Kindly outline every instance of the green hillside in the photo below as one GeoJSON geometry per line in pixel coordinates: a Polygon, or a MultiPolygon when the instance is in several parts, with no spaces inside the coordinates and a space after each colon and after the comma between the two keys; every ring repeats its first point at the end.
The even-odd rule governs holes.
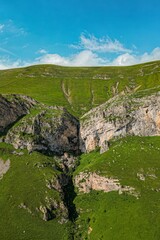
{"type": "Polygon", "coordinates": [[[41,154],[37,153],[29,154],[25,151],[16,151],[17,154],[13,154],[14,148],[8,144],[0,143],[0,159],[7,160],[8,158],[11,162],[10,165],[11,165],[10,169],[0,182],[0,210],[1,214],[0,223],[0,239],[4,239],[9,240],[13,239],[18,240],[24,239],[25,240],[29,240],[38,239],[42,240],[47,239],[53,239],[53,235],[56,235],[56,240],[67,239],[68,233],[66,224],[59,224],[57,219],[52,221],[44,222],[40,217],[40,213],[37,209],[42,205],[46,204],[46,199],[57,199],[57,201],[60,201],[60,196],[56,191],[48,189],[46,186],[46,182],[52,179],[58,173],[52,169],[55,164],[53,157],[47,157],[41,154]],[[16,155],[20,152],[20,153],[24,155],[16,155]]]}
{"type": "Polygon", "coordinates": [[[51,105],[62,105],[68,108],[73,113],[79,116],[86,112],[90,109],[104,102],[115,95],[123,91],[126,93],[137,91],[142,91],[146,89],[152,89],[152,92],[160,88],[160,61],[154,62],[139,65],[126,67],[98,67],[84,68],[80,67],[76,68],[72,67],[63,67],[51,65],[45,65],[33,66],[25,68],[0,71],[0,93],[13,93],[24,94],[32,97],[41,102],[51,105]]]}
{"type": "Polygon", "coordinates": [[[81,237],[81,239],[90,239],[94,240],[101,239],[105,240],[109,239],[120,240],[118,239],[139,240],[152,240],[150,239],[158,240],[160,237],[160,229],[159,225],[160,219],[160,137],[129,137],[112,143],[109,151],[100,155],[98,151],[86,155],[82,155],[81,159],[81,163],[74,174],[76,175],[80,172],[98,172],[100,175],[118,178],[122,185],[128,185],[134,187],[139,196],[137,197],[125,193],[120,195],[116,192],[105,193],[101,191],[92,191],[89,193],[82,193],[77,196],[75,200],[76,206],[79,213],[79,217],[77,220],[77,225],[79,226],[77,236],[81,237]],[[143,180],[139,178],[140,174],[144,176],[143,180]],[[92,231],[88,234],[90,228],[92,231]]]}
{"type": "MultiPolygon", "coordinates": [[[[79,128],[82,120],[81,116],[91,109],[105,102],[113,97],[118,95],[117,102],[124,105],[125,101],[120,101],[122,96],[127,95],[131,96],[129,104],[133,105],[133,98],[147,96],[160,91],[160,61],[125,67],[65,67],[50,65],[42,65],[16,69],[0,70],[0,94],[20,94],[27,95],[40,102],[27,109],[26,114],[18,115],[17,120],[12,121],[0,135],[0,163],[10,161],[10,169],[2,176],[0,168],[0,240],[133,240],[160,240],[160,136],[145,137],[131,136],[124,138],[116,137],[109,142],[109,150],[101,155],[98,149],[88,153],[80,152],[79,144],[80,140],[79,128]],[[90,189],[88,193],[80,192],[74,181],[80,173],[95,173],[102,177],[118,179],[121,186],[128,186],[134,189],[134,193],[113,191],[107,192],[90,189]],[[53,143],[51,136],[55,129],[55,136],[63,136],[64,142],[68,140],[70,144],[78,146],[78,150],[74,152],[67,148],[60,155],[48,150],[47,139],[49,144],[53,143]],[[24,144],[19,144],[20,148],[16,149],[10,144],[5,143],[5,138],[9,131],[12,138],[20,143],[34,143],[37,148],[27,151],[24,144]],[[73,129],[75,121],[78,122],[76,135],[78,140],[75,141],[74,131],[72,136],[68,135],[73,129]],[[68,113],[63,109],[45,106],[64,106],[73,116],[68,113]],[[44,206],[50,215],[45,219],[45,211],[44,206]],[[59,115],[64,117],[56,124],[59,115]],[[47,148],[39,148],[38,144],[47,148]],[[69,163],[65,164],[66,158],[69,163]],[[70,119],[74,120],[69,124],[70,119]],[[45,121],[44,126],[41,121],[45,121]]],[[[14,96],[9,95],[4,103],[9,105],[16,116],[16,105],[25,107],[22,98],[16,97],[16,101],[11,105],[14,96]]],[[[156,115],[156,128],[160,129],[160,121],[156,115]]],[[[3,124],[3,117],[1,113],[0,120],[3,124]]],[[[111,116],[108,121],[114,121],[111,116]]],[[[159,108],[158,102],[155,107],[159,108]]]]}

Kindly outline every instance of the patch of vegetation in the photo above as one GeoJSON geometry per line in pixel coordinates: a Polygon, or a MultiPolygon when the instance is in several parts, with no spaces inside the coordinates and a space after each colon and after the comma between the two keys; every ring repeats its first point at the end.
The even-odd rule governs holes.
{"type": "Polygon", "coordinates": [[[92,191],[88,194],[80,194],[76,197],[75,202],[79,216],[77,220],[77,239],[90,239],[94,240],[101,239],[108,239],[121,240],[119,239],[138,240],[142,239],[151,240],[151,239],[158,240],[160,237],[159,225],[160,217],[160,149],[160,137],[130,137],[111,142],[109,151],[100,155],[98,150],[89,154],[82,155],[79,166],[75,171],[74,176],[81,172],[87,171],[92,172],[96,172],[100,175],[111,177],[118,178],[121,184],[133,187],[140,193],[139,197],[137,198],[126,193],[120,195],[116,192],[104,193],[105,192],[92,191]]]}
{"type": "Polygon", "coordinates": [[[53,157],[48,157],[36,152],[29,154],[25,151],[20,150],[16,150],[17,153],[22,152],[24,155],[17,155],[12,153],[15,151],[12,146],[2,143],[0,145],[0,158],[5,160],[10,159],[11,163],[10,168],[0,181],[0,210],[1,214],[0,223],[0,227],[1,239],[10,240],[19,239],[30,240],[37,239],[41,240],[48,239],[52,239],[55,235],[57,240],[68,239],[68,224],[62,224],[58,223],[58,219],[54,219],[45,223],[40,217],[40,213],[38,209],[41,205],[46,207],[47,203],[47,199],[54,199],[61,202],[60,195],[57,191],[53,189],[49,189],[46,185],[47,181],[53,180],[59,173],[55,168],[55,162],[53,157]]]}

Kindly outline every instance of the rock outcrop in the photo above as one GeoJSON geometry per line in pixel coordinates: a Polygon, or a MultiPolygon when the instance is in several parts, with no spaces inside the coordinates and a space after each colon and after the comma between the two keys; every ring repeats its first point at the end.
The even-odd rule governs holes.
{"type": "Polygon", "coordinates": [[[118,179],[103,177],[105,176],[101,176],[94,172],[82,172],[77,175],[76,175],[74,179],[75,185],[78,188],[79,192],[88,193],[92,190],[108,192],[114,191],[118,191],[119,193],[120,194],[124,192],[127,192],[131,194],[136,195],[135,190],[133,187],[125,186],[120,185],[119,181],[118,179]]]}
{"type": "Polygon", "coordinates": [[[4,140],[5,142],[13,145],[16,149],[21,148],[19,149],[27,148],[30,152],[35,150],[47,153],[48,154],[62,155],[66,152],[71,153],[78,154],[79,150],[79,123],[77,119],[70,114],[62,107],[51,107],[40,104],[37,104],[27,116],[22,118],[18,123],[9,130],[4,140]]]}
{"type": "Polygon", "coordinates": [[[9,170],[10,166],[10,160],[9,159],[6,161],[2,161],[4,160],[0,159],[0,180],[2,178],[5,173],[9,170]]]}
{"type": "Polygon", "coordinates": [[[0,133],[1,135],[14,123],[19,119],[25,115],[29,113],[29,109],[35,105],[36,103],[37,102],[29,97],[21,95],[11,94],[13,95],[0,95],[0,110],[1,108],[0,115],[0,133]]]}
{"type": "Polygon", "coordinates": [[[64,223],[68,221],[68,210],[66,206],[64,204],[63,200],[59,202],[54,199],[46,199],[46,204],[44,205],[39,205],[41,206],[37,209],[40,213],[41,217],[44,221],[48,221],[53,219],[55,218],[59,219],[60,224],[61,223],[64,223]]]}
{"type": "Polygon", "coordinates": [[[140,98],[134,98],[130,96],[126,97],[121,97],[117,96],[107,102],[96,108],[90,111],[81,118],[80,128],[81,148],[80,146],[82,152],[89,152],[93,150],[97,147],[100,147],[100,152],[102,153],[108,150],[109,145],[109,141],[114,138],[120,137],[124,137],[129,135],[142,136],[155,136],[160,135],[160,92],[151,96],[140,98]]]}

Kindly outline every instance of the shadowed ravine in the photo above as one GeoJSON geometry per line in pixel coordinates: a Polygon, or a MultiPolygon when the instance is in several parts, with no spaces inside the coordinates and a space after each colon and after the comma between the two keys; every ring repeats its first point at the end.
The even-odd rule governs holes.
{"type": "Polygon", "coordinates": [[[68,217],[71,222],[74,222],[78,216],[78,215],[74,202],[74,200],[76,196],[77,195],[75,191],[73,182],[72,177],[73,176],[69,176],[69,180],[67,185],[63,187],[62,187],[64,195],[64,201],[66,208],[67,206],[68,212],[68,217]]]}

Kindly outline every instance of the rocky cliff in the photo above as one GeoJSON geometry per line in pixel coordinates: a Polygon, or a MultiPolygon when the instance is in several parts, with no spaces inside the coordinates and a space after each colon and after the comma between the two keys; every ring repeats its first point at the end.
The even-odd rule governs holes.
{"type": "Polygon", "coordinates": [[[82,152],[89,152],[93,150],[97,147],[100,147],[100,152],[102,153],[108,150],[109,145],[109,141],[114,138],[120,137],[124,137],[128,135],[145,136],[153,136],[160,135],[160,92],[150,96],[139,98],[134,98],[131,96],[117,96],[107,102],[85,114],[81,119],[80,127],[81,147],[80,147],[82,152]]]}
{"type": "Polygon", "coordinates": [[[13,95],[0,95],[0,110],[1,108],[0,115],[0,133],[1,135],[14,123],[23,116],[29,113],[29,109],[35,105],[36,103],[37,102],[29,97],[21,95],[17,95],[11,94],[13,95]]]}
{"type": "Polygon", "coordinates": [[[3,114],[6,116],[8,115],[9,122],[1,121],[1,128],[4,129],[8,122],[11,123],[15,122],[19,116],[24,116],[27,112],[28,114],[21,119],[9,130],[4,138],[4,141],[13,145],[16,149],[21,148],[27,148],[30,152],[35,150],[47,153],[48,154],[50,153],[58,155],[62,155],[66,152],[78,154],[79,150],[79,123],[77,119],[70,114],[62,107],[52,107],[46,106],[42,104],[33,102],[34,104],[27,105],[28,103],[23,97],[19,99],[19,104],[15,105],[15,101],[17,101],[17,96],[13,96],[11,106],[14,106],[13,111],[9,112],[8,108],[6,108],[6,113],[3,114]],[[29,113],[29,107],[31,108],[29,113]]]}
{"type": "Polygon", "coordinates": [[[79,121],[62,107],[52,106],[48,106],[38,103],[29,97],[17,95],[0,96],[0,105],[2,110],[0,114],[0,132],[8,131],[4,139],[5,142],[10,143],[16,148],[27,148],[30,152],[35,150],[47,153],[48,155],[50,153],[58,155],[63,155],[67,152],[77,155],[81,152],[89,152],[100,146],[100,152],[102,153],[108,150],[110,140],[119,137],[124,137],[128,135],[145,136],[153,136],[160,135],[160,92],[153,95],[141,98],[136,98],[130,95],[128,96],[117,96],[96,108],[90,111],[81,118],[79,124],[79,121]]]}

